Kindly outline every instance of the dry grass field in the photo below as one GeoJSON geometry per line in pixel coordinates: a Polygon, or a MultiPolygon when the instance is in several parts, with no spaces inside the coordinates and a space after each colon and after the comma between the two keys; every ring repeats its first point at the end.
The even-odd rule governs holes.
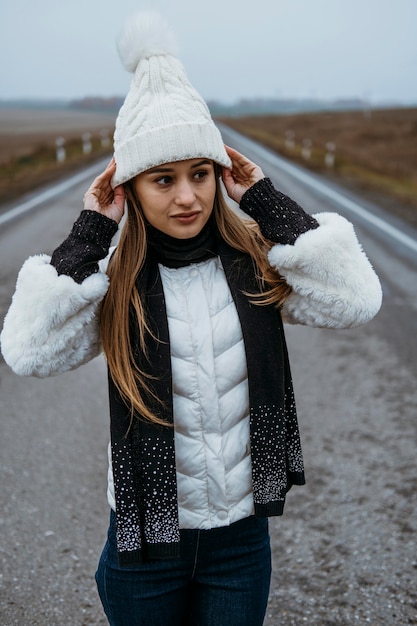
{"type": "Polygon", "coordinates": [[[114,128],[114,116],[104,114],[66,110],[30,109],[0,109],[0,205],[40,185],[60,177],[76,168],[83,162],[88,163],[110,152],[112,147],[102,146],[102,131],[107,132],[111,141],[114,128]],[[57,164],[56,153],[56,140],[59,136],[65,139],[66,160],[57,164]],[[91,133],[91,152],[84,155],[82,137],[84,133],[91,133]]]}
{"type": "Polygon", "coordinates": [[[220,120],[240,132],[256,140],[280,154],[301,163],[305,166],[325,174],[363,193],[417,226],[417,108],[347,112],[330,112],[290,115],[256,116],[236,118],[224,118],[220,120]],[[334,166],[330,167],[325,165],[326,146],[334,143],[334,166]]]}

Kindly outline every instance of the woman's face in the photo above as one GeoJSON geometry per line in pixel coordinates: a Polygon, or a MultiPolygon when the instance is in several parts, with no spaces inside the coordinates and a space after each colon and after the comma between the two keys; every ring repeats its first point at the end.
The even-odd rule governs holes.
{"type": "Polygon", "coordinates": [[[154,167],[140,174],[133,179],[133,184],[137,199],[140,203],[145,217],[150,224],[167,235],[180,239],[185,239],[197,236],[207,222],[212,212],[216,190],[216,182],[213,162],[208,159],[197,158],[193,159],[169,163],[154,167]]]}

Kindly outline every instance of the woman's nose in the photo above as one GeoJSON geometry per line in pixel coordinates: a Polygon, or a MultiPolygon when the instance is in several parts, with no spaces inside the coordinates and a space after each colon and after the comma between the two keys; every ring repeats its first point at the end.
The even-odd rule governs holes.
{"type": "Polygon", "coordinates": [[[192,186],[189,181],[179,181],[177,185],[175,201],[177,205],[186,206],[191,206],[194,202],[195,198],[195,194],[192,186]]]}

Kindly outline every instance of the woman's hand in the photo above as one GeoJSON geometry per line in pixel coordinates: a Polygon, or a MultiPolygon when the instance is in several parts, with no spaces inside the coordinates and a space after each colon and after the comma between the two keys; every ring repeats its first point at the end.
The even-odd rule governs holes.
{"type": "Polygon", "coordinates": [[[232,169],[223,168],[222,177],[226,190],[230,198],[239,204],[242,197],[247,190],[257,182],[266,177],[259,166],[252,162],[239,152],[227,146],[224,147],[232,162],[232,169]]]}
{"type": "Polygon", "coordinates": [[[118,223],[121,221],[124,211],[124,206],[125,194],[123,185],[119,185],[113,189],[111,186],[111,181],[116,169],[116,163],[113,157],[104,172],[95,179],[84,196],[84,209],[89,210],[96,211],[102,214],[118,223]]]}

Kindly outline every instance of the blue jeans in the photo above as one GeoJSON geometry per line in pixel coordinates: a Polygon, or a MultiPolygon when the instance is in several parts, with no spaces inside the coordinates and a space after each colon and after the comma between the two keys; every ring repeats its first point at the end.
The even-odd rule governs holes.
{"type": "Polygon", "coordinates": [[[97,588],[110,626],[262,626],[268,599],[271,571],[271,554],[267,519],[252,516],[226,527],[207,530],[181,530],[180,558],[154,561],[134,566],[120,567],[118,563],[115,534],[115,515],[112,511],[107,541],[103,550],[96,575],[97,588]]]}

